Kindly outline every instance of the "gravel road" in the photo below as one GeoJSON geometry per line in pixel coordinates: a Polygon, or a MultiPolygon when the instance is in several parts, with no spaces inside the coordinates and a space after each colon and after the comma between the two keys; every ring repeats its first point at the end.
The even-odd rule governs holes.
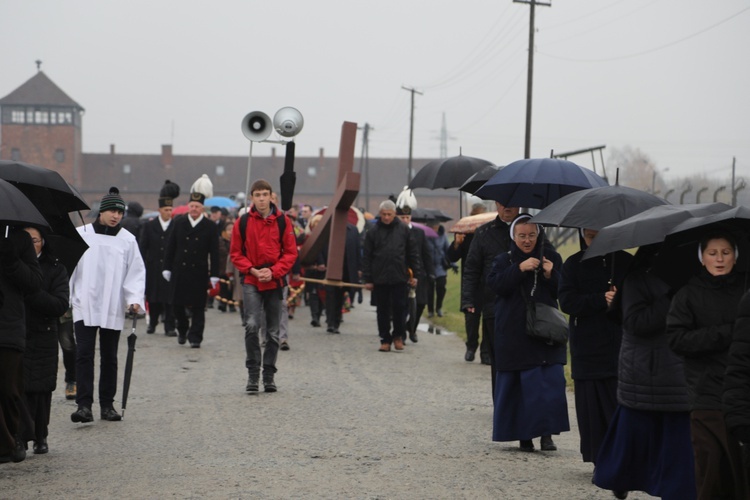
{"type": "MultiPolygon", "coordinates": [[[[572,393],[568,394],[572,431],[555,438],[559,452],[517,452],[517,443],[491,442],[492,408],[488,366],[463,361],[464,345],[458,336],[420,331],[418,344],[408,342],[404,352],[379,353],[374,310],[366,301],[345,315],[340,336],[309,326],[309,309],[301,307],[290,324],[290,350],[279,354],[276,394],[245,394],[244,335],[238,315],[208,310],[205,340],[201,349],[192,349],[164,336],[160,327],[154,335],[145,335],[145,320],[139,324],[135,367],[124,421],[73,424],[69,417],[76,404],[64,399],[62,362],[53,399],[49,441],[49,455],[29,455],[23,463],[0,465],[0,498],[210,498],[233,499],[319,498],[387,499],[436,498],[499,499],[607,499],[613,495],[590,484],[592,466],[581,462],[572,393]]],[[[129,328],[123,331],[120,348],[120,380],[123,371],[129,328]]],[[[652,498],[639,492],[630,499],[652,498]]]]}

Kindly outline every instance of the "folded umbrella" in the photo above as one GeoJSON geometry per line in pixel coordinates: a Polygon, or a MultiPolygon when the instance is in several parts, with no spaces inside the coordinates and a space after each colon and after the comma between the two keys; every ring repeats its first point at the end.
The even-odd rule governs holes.
{"type": "Polygon", "coordinates": [[[122,416],[124,420],[132,373],[136,339],[137,339],[136,332],[136,326],[138,315],[131,309],[128,314],[132,316],[133,320],[131,333],[127,339],[128,348],[124,376],[122,402],[122,416]]]}

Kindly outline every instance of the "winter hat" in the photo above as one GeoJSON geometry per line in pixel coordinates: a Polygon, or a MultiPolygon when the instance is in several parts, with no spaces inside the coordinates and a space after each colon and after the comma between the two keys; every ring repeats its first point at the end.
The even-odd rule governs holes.
{"type": "Polygon", "coordinates": [[[143,213],[144,210],[142,205],[136,201],[130,201],[127,206],[127,212],[129,216],[131,215],[135,217],[140,217],[143,213]]]}
{"type": "Polygon", "coordinates": [[[190,202],[195,201],[204,204],[206,198],[210,198],[213,197],[213,186],[207,174],[203,174],[200,178],[195,181],[190,190],[190,202]]]}
{"type": "Polygon", "coordinates": [[[110,210],[124,212],[126,207],[125,203],[123,199],[119,193],[119,189],[113,186],[109,188],[109,193],[103,197],[100,203],[99,210],[100,213],[110,210]]]}
{"type": "Polygon", "coordinates": [[[180,187],[176,184],[167,179],[161,189],[159,195],[159,208],[168,207],[173,206],[173,200],[179,196],[180,192],[180,187]]]}

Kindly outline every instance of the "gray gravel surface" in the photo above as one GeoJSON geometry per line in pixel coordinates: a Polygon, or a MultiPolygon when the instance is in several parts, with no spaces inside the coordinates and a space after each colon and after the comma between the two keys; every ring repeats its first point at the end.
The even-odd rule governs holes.
{"type": "MultiPolygon", "coordinates": [[[[53,399],[49,441],[49,455],[29,455],[23,463],[0,465],[0,498],[214,498],[241,499],[312,498],[396,499],[401,498],[605,499],[613,496],[591,484],[592,465],[581,462],[572,393],[568,394],[572,431],[555,438],[559,452],[517,452],[517,443],[491,442],[492,412],[489,367],[463,361],[464,345],[456,335],[428,333],[423,323],[417,344],[408,343],[403,352],[380,353],[374,311],[366,300],[345,316],[340,336],[309,325],[309,310],[302,306],[290,322],[290,350],[278,354],[277,393],[245,394],[244,332],[238,315],[208,310],[205,340],[201,349],[192,349],[164,336],[160,326],[154,335],[145,335],[145,320],[139,324],[135,368],[123,422],[99,421],[95,402],[93,424],[74,424],[69,420],[76,404],[64,399],[62,362],[53,399]]],[[[120,349],[120,381],[124,365],[130,324],[122,334],[120,349]]],[[[630,499],[651,498],[638,492],[630,499]]]]}

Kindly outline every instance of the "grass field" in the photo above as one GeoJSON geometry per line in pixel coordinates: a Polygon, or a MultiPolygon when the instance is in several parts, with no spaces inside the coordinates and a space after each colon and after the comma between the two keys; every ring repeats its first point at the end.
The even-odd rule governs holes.
{"type": "MultiPolygon", "coordinates": [[[[444,316],[431,318],[432,323],[454,333],[466,341],[466,335],[464,325],[464,316],[460,309],[460,273],[449,272],[447,279],[447,291],[443,307],[444,316]]],[[[557,248],[564,262],[568,257],[580,249],[577,242],[557,248]]],[[[570,364],[569,361],[565,368],[566,377],[568,381],[568,385],[572,387],[572,383],[570,377],[570,364]]]]}

